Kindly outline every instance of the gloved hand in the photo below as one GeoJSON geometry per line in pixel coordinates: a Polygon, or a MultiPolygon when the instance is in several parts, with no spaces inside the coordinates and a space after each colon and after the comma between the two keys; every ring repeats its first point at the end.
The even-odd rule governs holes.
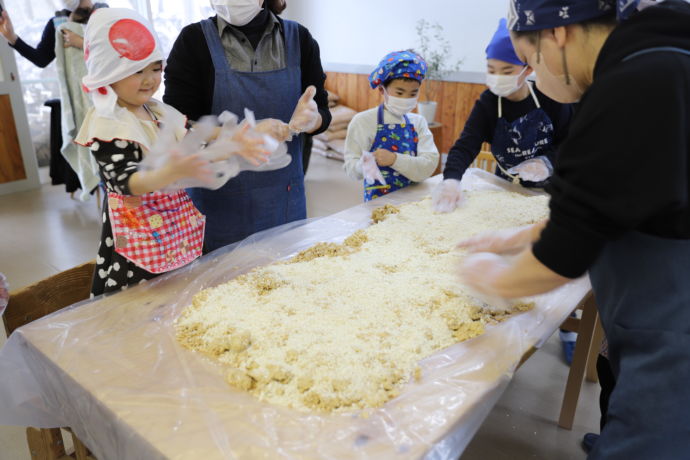
{"type": "Polygon", "coordinates": [[[504,229],[479,233],[473,237],[462,241],[458,245],[459,248],[465,249],[471,253],[476,253],[487,252],[499,254],[510,254],[519,252],[528,246],[532,244],[535,233],[535,225],[528,225],[520,227],[504,229]]]}
{"type": "Polygon", "coordinates": [[[279,142],[287,142],[290,138],[290,128],[288,124],[278,119],[264,119],[264,120],[257,122],[255,128],[257,132],[271,136],[273,138],[279,142]]]}
{"type": "Polygon", "coordinates": [[[314,99],[316,93],[316,89],[313,85],[308,87],[299,100],[294,112],[289,123],[289,128],[293,134],[298,134],[304,132],[312,132],[316,130],[320,119],[320,115],[318,111],[318,107],[314,99]]]}
{"type": "Polygon", "coordinates": [[[441,213],[449,213],[456,209],[460,204],[462,197],[460,181],[455,179],[445,179],[435,187],[432,193],[432,204],[436,212],[441,213]]]}
{"type": "Polygon", "coordinates": [[[499,294],[495,287],[499,279],[510,266],[507,260],[498,255],[489,253],[478,253],[465,258],[460,267],[459,273],[462,282],[472,295],[476,297],[488,306],[489,309],[496,311],[507,311],[510,307],[510,303],[499,294]]]}
{"type": "Polygon", "coordinates": [[[372,152],[363,151],[362,155],[359,161],[361,166],[364,179],[367,184],[373,184],[377,181],[383,185],[387,185],[385,180],[376,162],[376,160],[372,152]]]}
{"type": "Polygon", "coordinates": [[[512,175],[518,175],[523,180],[533,182],[541,182],[549,178],[553,173],[553,167],[549,159],[543,155],[523,162],[516,166],[510,168],[507,172],[512,175]]]}

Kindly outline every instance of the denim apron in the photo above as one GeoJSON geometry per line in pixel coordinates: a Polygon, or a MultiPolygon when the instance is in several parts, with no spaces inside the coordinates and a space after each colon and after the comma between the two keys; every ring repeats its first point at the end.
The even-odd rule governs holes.
{"type": "MultiPolygon", "coordinates": [[[[243,172],[216,191],[198,188],[187,190],[198,210],[206,216],[205,251],[208,252],[241,240],[257,232],[306,218],[306,201],[302,160],[301,139],[297,138],[288,144],[288,151],[292,158],[290,165],[280,170],[264,172],[243,172]]],[[[302,93],[300,42],[297,23],[284,20],[284,38],[287,66],[283,69],[265,72],[239,72],[232,69],[228,63],[216,24],[210,19],[200,21],[215,69],[215,81],[212,111],[216,116],[226,110],[242,116],[245,108],[253,110],[257,119],[274,118],[288,123],[302,93]]]]}
{"type": "Polygon", "coordinates": [[[526,181],[520,181],[519,177],[511,175],[507,171],[511,168],[523,162],[539,156],[546,156],[545,152],[552,146],[554,134],[554,126],[548,114],[542,109],[530,82],[525,82],[537,107],[525,115],[510,123],[502,115],[502,98],[498,97],[498,118],[491,145],[492,152],[497,161],[496,175],[504,179],[521,184],[526,187],[533,187],[544,188],[546,181],[537,183],[526,181]]]}
{"type": "MultiPolygon", "coordinates": [[[[415,156],[417,155],[418,135],[414,126],[405,114],[403,124],[384,124],[384,105],[380,105],[378,111],[377,130],[377,134],[370,151],[374,152],[379,149],[385,149],[396,153],[415,156]]],[[[377,181],[373,184],[364,183],[364,201],[370,201],[381,196],[410,185],[412,181],[392,168],[390,167],[380,167],[380,170],[386,182],[386,186],[377,181]]]]}
{"type": "MultiPolygon", "coordinates": [[[[608,342],[608,355],[616,382],[615,388],[610,398],[606,424],[588,459],[622,460],[637,459],[671,460],[690,458],[690,240],[678,240],[657,237],[636,232],[630,232],[619,239],[607,244],[596,262],[589,271],[602,323],[608,342]]],[[[690,56],[690,51],[671,47],[662,47],[643,50],[624,58],[624,62],[640,55],[659,52],[672,52],[690,56]]]]}

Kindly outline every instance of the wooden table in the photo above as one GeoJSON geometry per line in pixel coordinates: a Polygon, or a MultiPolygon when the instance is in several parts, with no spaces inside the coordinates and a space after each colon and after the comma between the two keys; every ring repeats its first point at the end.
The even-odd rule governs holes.
{"type": "MultiPolygon", "coordinates": [[[[443,350],[421,361],[423,380],[409,384],[398,398],[366,416],[305,414],[259,402],[250,395],[227,388],[218,366],[177,345],[171,324],[199,289],[217,284],[247,270],[290,255],[319,241],[337,240],[368,224],[371,209],[386,203],[398,204],[426,196],[440,178],[435,178],[386,197],[304,225],[297,224],[254,237],[230,250],[212,254],[183,270],[117,294],[65,310],[15,331],[0,357],[0,422],[48,427],[70,426],[99,459],[203,459],[240,458],[263,459],[289,458],[410,459],[432,454],[433,458],[458,458],[506,387],[523,355],[547,340],[589,290],[589,280],[578,280],[548,295],[535,298],[537,308],[487,330],[486,334],[443,350]]],[[[489,174],[485,173],[487,181],[500,181],[489,174]]]]}

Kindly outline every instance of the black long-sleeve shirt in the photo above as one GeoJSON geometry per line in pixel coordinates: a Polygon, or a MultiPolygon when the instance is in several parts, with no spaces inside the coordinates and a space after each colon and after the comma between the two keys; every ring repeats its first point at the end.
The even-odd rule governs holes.
{"type": "Polygon", "coordinates": [[[667,52],[645,54],[623,62],[631,53],[655,47],[677,47],[690,51],[690,4],[680,0],[669,0],[656,6],[647,8],[616,28],[605,42],[595,65],[593,83],[583,97],[570,129],[570,134],[561,147],[551,186],[550,220],[533,249],[534,256],[550,269],[563,276],[574,278],[587,271],[607,243],[632,231],[670,239],[690,239],[690,56],[667,52]]]}
{"type": "MultiPolygon", "coordinates": [[[[498,120],[498,96],[487,90],[481,94],[475,104],[459,138],[449,152],[444,172],[444,179],[452,179],[461,180],[464,173],[478,155],[484,142],[491,143],[498,120]]],[[[547,157],[554,163],[558,146],[566,136],[572,113],[572,107],[567,104],[561,104],[549,98],[534,87],[535,93],[542,107],[551,120],[554,126],[554,140],[551,146],[545,152],[547,157]]],[[[503,116],[508,122],[512,122],[532,111],[536,108],[533,98],[530,94],[525,100],[514,102],[502,97],[502,106],[503,116]]]]}
{"type": "MultiPolygon", "coordinates": [[[[191,120],[197,120],[203,116],[211,114],[215,79],[214,68],[208,46],[200,23],[195,23],[184,27],[172,48],[165,71],[165,89],[164,101],[184,114],[191,120]]],[[[328,106],[328,97],[324,86],[326,77],[323,71],[318,44],[305,27],[299,25],[299,34],[301,57],[302,91],[312,84],[318,89],[315,99],[322,118],[322,126],[314,134],[325,131],[330,124],[331,116],[328,106]]],[[[212,20],[217,24],[215,16],[212,20]]],[[[277,19],[282,23],[282,17],[277,19]]]]}
{"type": "Polygon", "coordinates": [[[18,53],[38,67],[43,68],[47,67],[55,58],[56,29],[54,23],[54,18],[50,18],[43,31],[41,39],[36,48],[31,47],[20,38],[18,38],[13,47],[18,53]]]}
{"type": "MultiPolygon", "coordinates": [[[[41,39],[38,45],[34,48],[29,45],[19,37],[12,47],[22,56],[38,67],[43,68],[47,67],[56,57],[55,53],[56,37],[55,18],[51,18],[46,25],[43,31],[41,39]]],[[[107,3],[95,2],[92,12],[100,8],[108,7],[107,3]]],[[[65,10],[56,13],[56,17],[66,17],[70,16],[70,11],[65,10]]]]}

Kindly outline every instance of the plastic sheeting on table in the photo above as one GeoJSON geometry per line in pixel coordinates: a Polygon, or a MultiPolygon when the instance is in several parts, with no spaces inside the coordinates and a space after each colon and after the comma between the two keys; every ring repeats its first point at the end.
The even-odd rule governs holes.
{"type": "MultiPolygon", "coordinates": [[[[549,294],[534,298],[538,307],[498,325],[488,327],[485,334],[438,352],[420,362],[423,380],[408,384],[401,395],[368,415],[305,413],[264,403],[249,394],[231,389],[224,381],[222,368],[209,360],[176,344],[173,322],[199,290],[222,283],[257,266],[286,258],[321,241],[338,241],[369,224],[371,210],[386,203],[398,204],[427,196],[439,178],[434,179],[323,219],[291,224],[253,236],[240,243],[208,255],[184,269],[113,295],[75,305],[16,330],[0,353],[0,424],[47,427],[70,426],[99,459],[344,459],[457,459],[507,386],[520,359],[532,346],[540,347],[589,291],[589,281],[583,278],[549,294]]],[[[520,190],[492,175],[477,170],[467,175],[467,189],[520,190]]]]}

